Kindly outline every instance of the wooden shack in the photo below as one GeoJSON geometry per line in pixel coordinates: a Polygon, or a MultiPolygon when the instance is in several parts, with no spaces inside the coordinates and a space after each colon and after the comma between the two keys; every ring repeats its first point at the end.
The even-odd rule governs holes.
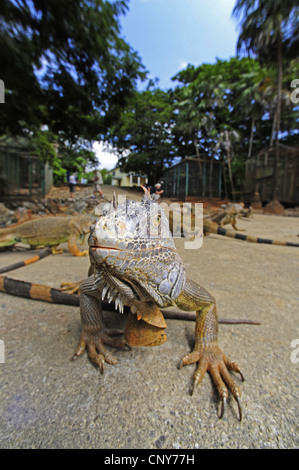
{"type": "Polygon", "coordinates": [[[53,183],[53,171],[47,163],[43,163],[34,153],[27,144],[26,138],[12,138],[0,143],[0,198],[12,196],[31,196],[36,195],[45,196],[49,191],[53,183]]]}
{"type": "Polygon", "coordinates": [[[212,197],[220,197],[223,190],[223,168],[224,164],[218,160],[213,159],[213,162],[207,159],[194,157],[185,157],[182,161],[171,167],[164,170],[163,179],[165,194],[169,197],[176,197],[180,198],[193,197],[210,197],[212,191],[212,197]]]}
{"type": "MultiPolygon", "coordinates": [[[[249,203],[252,199],[254,192],[259,192],[261,199],[264,203],[271,201],[273,197],[274,173],[274,169],[276,154],[276,147],[264,149],[255,156],[247,160],[246,165],[246,170],[245,193],[249,203]]],[[[299,204],[299,146],[292,147],[280,144],[279,149],[277,173],[277,177],[276,198],[283,204],[299,204]]]]}

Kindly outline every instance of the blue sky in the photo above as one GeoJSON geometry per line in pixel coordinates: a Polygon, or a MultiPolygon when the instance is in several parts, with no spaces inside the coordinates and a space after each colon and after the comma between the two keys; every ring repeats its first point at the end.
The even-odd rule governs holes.
{"type": "MultiPolygon", "coordinates": [[[[128,13],[120,19],[122,28],[121,34],[126,40],[139,54],[145,67],[149,72],[149,78],[159,78],[159,88],[166,90],[176,85],[170,79],[178,72],[186,67],[188,63],[198,66],[204,63],[214,63],[216,58],[225,59],[235,56],[238,33],[236,20],[231,17],[236,0],[130,0],[128,13]]],[[[100,162],[100,168],[112,169],[117,162],[117,157],[109,153],[104,152],[102,148],[96,151],[100,162]]]]}
{"type": "Polygon", "coordinates": [[[122,29],[122,34],[130,45],[139,52],[144,64],[149,71],[152,78],[158,77],[160,80],[159,84],[160,88],[165,89],[172,87],[173,83],[170,79],[179,71],[186,67],[188,63],[198,66],[203,63],[213,63],[216,57],[226,59],[235,55],[236,45],[238,33],[236,20],[230,17],[236,0],[129,0],[130,11],[121,19],[122,29]]]}

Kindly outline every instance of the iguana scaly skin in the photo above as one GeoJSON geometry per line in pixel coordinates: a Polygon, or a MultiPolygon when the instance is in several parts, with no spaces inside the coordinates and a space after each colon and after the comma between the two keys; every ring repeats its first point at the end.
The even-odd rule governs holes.
{"type": "Polygon", "coordinates": [[[69,251],[76,256],[83,256],[88,254],[88,250],[81,251],[77,245],[77,241],[83,243],[86,235],[89,231],[90,226],[95,217],[90,214],[68,217],[61,216],[53,217],[44,217],[39,219],[35,219],[27,222],[0,229],[0,247],[5,247],[14,245],[19,242],[29,245],[31,248],[50,247],[56,247],[61,243],[68,242],[69,251]]]}
{"type": "Polygon", "coordinates": [[[195,334],[195,349],[181,360],[180,367],[190,364],[198,363],[193,382],[193,391],[202,380],[207,370],[211,374],[221,399],[221,418],[224,411],[229,389],[237,402],[241,420],[240,390],[231,377],[230,371],[240,372],[240,367],[225,356],[218,345],[218,323],[215,300],[205,289],[192,280],[186,278],[184,265],[176,250],[169,228],[168,221],[158,204],[151,200],[148,192],[141,202],[128,200],[117,207],[114,201],[110,206],[104,205],[101,216],[92,227],[89,239],[91,264],[95,272],[80,285],[80,307],[82,323],[81,337],[74,357],[80,356],[86,348],[90,359],[103,371],[105,363],[114,364],[118,361],[105,347],[105,343],[113,347],[140,346],[156,346],[166,341],[165,329],[166,324],[160,309],[176,305],[183,311],[196,311],[195,334]],[[129,317],[123,338],[111,338],[117,331],[108,331],[104,326],[101,303],[102,300],[114,301],[121,312],[125,305],[130,307],[129,317]]]}

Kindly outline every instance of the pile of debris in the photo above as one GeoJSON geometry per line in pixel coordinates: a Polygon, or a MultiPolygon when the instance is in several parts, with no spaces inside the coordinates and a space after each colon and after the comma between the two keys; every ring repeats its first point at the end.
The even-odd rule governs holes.
{"type": "Polygon", "coordinates": [[[94,197],[90,188],[75,192],[75,197],[69,197],[69,194],[67,190],[60,190],[60,187],[58,191],[55,190],[50,192],[48,196],[44,198],[33,198],[29,200],[15,199],[8,200],[4,203],[0,203],[0,226],[6,226],[15,223],[25,222],[25,221],[40,217],[52,215],[76,215],[86,213],[92,213],[100,202],[105,202],[105,200],[94,197]]]}

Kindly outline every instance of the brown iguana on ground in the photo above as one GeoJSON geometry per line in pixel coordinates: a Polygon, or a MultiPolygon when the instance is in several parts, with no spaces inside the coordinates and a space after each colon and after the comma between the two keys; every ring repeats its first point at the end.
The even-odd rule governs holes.
{"type": "Polygon", "coordinates": [[[245,229],[241,229],[236,226],[236,219],[238,215],[237,210],[233,207],[229,209],[222,210],[210,216],[205,217],[204,220],[207,220],[216,223],[218,226],[223,227],[224,225],[231,224],[233,228],[237,231],[242,231],[245,229]]]}
{"type": "Polygon", "coordinates": [[[245,208],[245,206],[243,202],[239,202],[241,203],[235,203],[225,204],[221,205],[221,208],[227,211],[229,211],[233,208],[236,213],[238,218],[248,218],[252,216],[253,215],[253,211],[251,205],[249,208],[245,208]]]}
{"type": "Polygon", "coordinates": [[[99,366],[102,373],[105,363],[116,364],[118,360],[105,348],[105,344],[123,349],[128,346],[156,346],[166,341],[165,329],[166,324],[160,309],[175,305],[185,311],[196,311],[195,336],[195,345],[193,351],[185,356],[180,363],[180,368],[188,364],[198,363],[193,382],[193,392],[208,370],[211,375],[221,398],[220,418],[223,416],[229,389],[237,402],[241,421],[240,390],[231,377],[230,371],[238,372],[243,380],[239,365],[227,358],[218,346],[218,323],[215,300],[207,291],[192,280],[186,278],[185,269],[181,259],[177,253],[166,216],[157,203],[151,200],[147,191],[141,202],[127,200],[117,207],[115,202],[103,207],[102,215],[91,228],[89,239],[91,265],[94,272],[80,285],[80,306],[82,325],[81,337],[74,357],[78,357],[87,349],[90,360],[99,366]],[[112,338],[116,331],[108,331],[104,326],[101,304],[102,300],[113,301],[121,313],[126,305],[130,310],[124,336],[120,338],[112,338]]]}
{"type": "Polygon", "coordinates": [[[69,251],[76,256],[84,256],[88,254],[88,250],[81,251],[77,246],[77,242],[84,243],[85,236],[89,231],[90,225],[96,218],[89,214],[68,217],[67,216],[45,217],[28,221],[23,223],[10,226],[0,229],[0,248],[14,245],[19,242],[29,245],[31,248],[48,247],[54,247],[54,252],[56,247],[61,243],[68,242],[69,251]]]}

